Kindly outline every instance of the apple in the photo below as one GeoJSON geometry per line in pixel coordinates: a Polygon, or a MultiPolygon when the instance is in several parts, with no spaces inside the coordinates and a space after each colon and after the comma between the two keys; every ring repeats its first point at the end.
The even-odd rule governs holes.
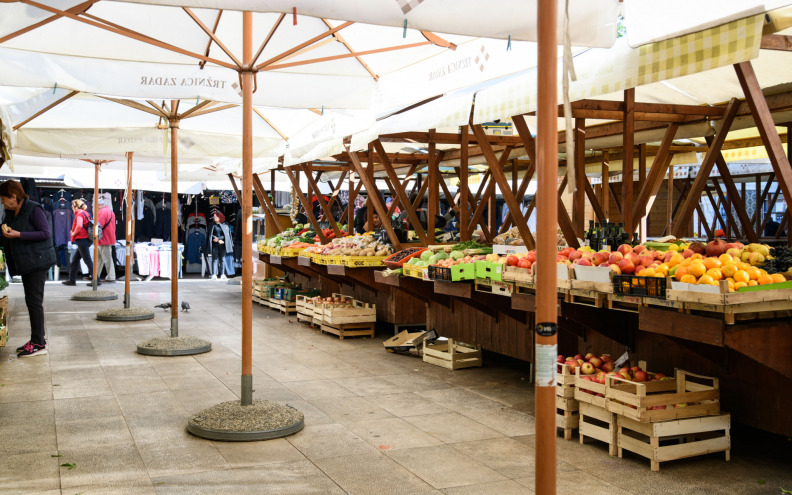
{"type": "Polygon", "coordinates": [[[684,249],[686,250],[682,251],[682,254],[684,258],[689,258],[695,254],[694,251],[693,251],[689,249],[684,249]]]}
{"type": "Polygon", "coordinates": [[[590,260],[586,259],[578,259],[575,264],[577,264],[583,266],[593,266],[590,260]]]}
{"type": "Polygon", "coordinates": [[[576,360],[579,364],[581,366],[586,362],[581,358],[576,360]]]}
{"type": "Polygon", "coordinates": [[[663,262],[669,262],[675,253],[674,251],[668,251],[664,257],[663,260],[663,262]]]}
{"type": "Polygon", "coordinates": [[[595,367],[590,363],[587,362],[582,364],[581,368],[581,372],[587,375],[591,375],[595,373],[595,367]]]}
{"type": "Polygon", "coordinates": [[[600,368],[603,364],[602,360],[596,356],[592,356],[589,360],[588,362],[592,364],[595,368],[600,368]]]}
{"type": "Polygon", "coordinates": [[[624,255],[617,251],[610,254],[608,261],[609,264],[616,264],[623,259],[624,259],[624,255]]]}
{"type": "MultiPolygon", "coordinates": [[[[622,273],[620,268],[618,264],[612,264],[608,266],[613,272],[614,275],[621,275],[622,273]]],[[[604,266],[604,263],[603,265],[600,266],[604,266]]]]}
{"type": "Polygon", "coordinates": [[[565,362],[565,357],[563,355],[559,355],[557,358],[557,363],[562,364],[565,362]]]}
{"type": "Polygon", "coordinates": [[[629,259],[636,267],[641,264],[640,263],[640,256],[634,253],[631,252],[626,255],[625,254],[625,259],[629,259]]]}
{"type": "Polygon", "coordinates": [[[609,254],[607,253],[598,252],[594,254],[594,264],[597,265],[601,265],[609,261],[609,254]]]}
{"type": "Polygon", "coordinates": [[[656,380],[660,380],[666,377],[666,375],[662,373],[655,373],[654,375],[654,379],[656,380]]]}
{"type": "Polygon", "coordinates": [[[618,267],[623,274],[632,274],[635,270],[635,265],[630,259],[624,259],[619,262],[618,267]]]}
{"type": "Polygon", "coordinates": [[[642,371],[642,369],[638,366],[634,366],[630,368],[630,371],[633,373],[640,371],[642,371]]]}
{"type": "Polygon", "coordinates": [[[577,250],[573,250],[570,254],[569,252],[568,258],[571,262],[575,260],[580,259],[583,257],[583,252],[577,250]]]}
{"type": "Polygon", "coordinates": [[[636,253],[639,254],[647,250],[647,247],[643,245],[638,245],[631,249],[636,253]]]}
{"type": "Polygon", "coordinates": [[[613,362],[604,362],[601,366],[601,370],[605,372],[611,372],[615,369],[614,368],[613,362]]]}
{"type": "Polygon", "coordinates": [[[574,372],[575,369],[579,367],[579,363],[577,361],[573,360],[568,360],[563,364],[569,367],[571,372],[574,372]]]}
{"type": "Polygon", "coordinates": [[[609,354],[604,354],[599,357],[601,358],[603,362],[613,362],[613,360],[609,354]]]}
{"type": "Polygon", "coordinates": [[[637,382],[644,382],[648,381],[648,375],[645,371],[639,370],[635,372],[634,380],[637,382]]]}
{"type": "Polygon", "coordinates": [[[586,361],[590,361],[591,358],[597,356],[594,354],[589,352],[584,356],[584,360],[586,361]]]}
{"type": "Polygon", "coordinates": [[[583,355],[579,354],[577,354],[571,359],[578,360],[583,358],[583,355]]]}
{"type": "Polygon", "coordinates": [[[628,372],[621,372],[618,374],[622,376],[621,377],[627,380],[632,380],[632,378],[628,372]]]}
{"type": "Polygon", "coordinates": [[[617,249],[617,251],[626,256],[627,254],[632,252],[633,250],[632,246],[628,244],[621,244],[617,249]]]}
{"type": "Polygon", "coordinates": [[[653,257],[644,255],[645,256],[640,256],[640,262],[639,260],[640,265],[645,266],[643,267],[648,267],[654,262],[654,258],[653,257]]]}

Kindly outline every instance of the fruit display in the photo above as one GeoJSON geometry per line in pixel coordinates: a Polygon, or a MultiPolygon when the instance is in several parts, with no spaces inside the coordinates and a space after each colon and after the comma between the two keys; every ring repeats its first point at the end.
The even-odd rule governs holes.
{"type": "Polygon", "coordinates": [[[384,260],[383,261],[386,266],[393,270],[400,268],[405,263],[416,256],[420,256],[421,253],[427,250],[426,248],[420,247],[418,248],[410,248],[404,249],[393,254],[384,260]]]}
{"type": "Polygon", "coordinates": [[[276,248],[297,247],[293,244],[302,243],[309,245],[313,243],[314,232],[300,224],[296,226],[288,229],[264,241],[264,246],[271,248],[276,248]]]}
{"type": "Polygon", "coordinates": [[[457,250],[447,254],[443,251],[434,254],[428,250],[421,253],[419,257],[412,258],[406,263],[420,267],[426,267],[430,266],[449,267],[461,264],[470,263],[486,259],[487,255],[466,255],[461,251],[457,250]]]}
{"type": "Polygon", "coordinates": [[[792,249],[785,247],[776,247],[770,249],[769,252],[771,258],[763,266],[767,271],[767,272],[772,274],[777,273],[789,273],[792,279],[792,249]]]}
{"type": "Polygon", "coordinates": [[[306,252],[330,256],[373,256],[384,257],[393,254],[392,246],[376,241],[373,236],[364,234],[340,238],[336,238],[327,244],[309,247],[306,252]]]}

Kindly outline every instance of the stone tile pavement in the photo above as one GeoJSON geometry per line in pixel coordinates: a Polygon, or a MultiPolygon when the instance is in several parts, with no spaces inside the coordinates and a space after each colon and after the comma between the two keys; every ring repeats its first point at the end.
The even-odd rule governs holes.
{"type": "MultiPolygon", "coordinates": [[[[533,492],[534,446],[533,394],[526,366],[488,356],[484,368],[452,372],[424,363],[415,357],[385,353],[380,342],[386,338],[337,340],[266,308],[254,307],[254,397],[289,403],[305,413],[306,429],[288,438],[254,443],[211,442],[191,436],[184,427],[190,414],[217,403],[238,398],[240,377],[240,287],[217,282],[186,280],[180,284],[181,299],[191,302],[192,311],[180,314],[180,332],[210,339],[214,351],[193,357],[148,357],[135,354],[135,343],[169,333],[169,313],[156,309],[156,319],[137,323],[105,323],[94,320],[95,313],[120,302],[71,302],[72,288],[55,283],[46,285],[49,355],[18,360],[12,351],[27,340],[29,324],[20,284],[9,286],[11,336],[7,347],[0,349],[0,494],[379,494],[524,494],[533,492]]],[[[770,435],[740,430],[733,439],[732,462],[725,462],[721,454],[663,464],[659,473],[651,473],[648,461],[627,453],[624,459],[611,458],[603,444],[558,441],[558,493],[582,492],[589,495],[781,493],[780,488],[792,489],[792,443],[770,435]]],[[[169,300],[168,282],[134,283],[134,304],[148,307],[169,300]]],[[[123,284],[101,288],[123,292],[123,284]]]]}

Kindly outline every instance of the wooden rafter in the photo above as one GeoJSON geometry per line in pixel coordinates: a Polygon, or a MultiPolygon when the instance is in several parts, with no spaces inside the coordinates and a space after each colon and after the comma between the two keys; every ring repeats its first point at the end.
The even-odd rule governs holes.
{"type": "MultiPolygon", "coordinates": [[[[223,12],[223,10],[219,10],[213,26],[212,33],[216,33],[217,29],[218,29],[220,20],[223,12]]],[[[209,55],[213,39],[210,37],[209,41],[207,42],[207,46],[204,54],[207,58],[209,55]]],[[[202,70],[205,65],[206,61],[200,61],[199,66],[202,70]]]]}
{"type": "MultiPolygon", "coordinates": [[[[483,212],[489,201],[490,197],[494,195],[495,191],[496,181],[492,171],[493,167],[491,165],[485,174],[485,178],[488,176],[493,178],[487,184],[483,194],[479,200],[478,193],[476,200],[478,205],[468,224],[468,230],[472,233],[481,219],[483,212]]],[[[496,163],[502,168],[508,160],[509,155],[513,147],[508,146],[502,152],[496,163]]],[[[492,242],[494,236],[492,232],[482,224],[482,230],[488,242],[492,242]]],[[[479,190],[481,193],[481,187],[484,187],[484,179],[482,179],[482,184],[479,190]]],[[[473,126],[474,134],[475,136],[475,126],[473,126]]]]}
{"type": "MultiPolygon", "coordinates": [[[[238,67],[242,67],[242,64],[232,51],[226,47],[224,43],[216,37],[214,30],[210,30],[188,7],[182,7],[187,14],[210,38],[233,62],[238,67]]],[[[215,31],[217,27],[217,24],[215,24],[215,31]]],[[[219,23],[219,15],[217,19],[219,23]]]]}
{"type": "MultiPolygon", "coordinates": [[[[530,161],[529,166],[516,193],[516,197],[522,199],[533,176],[535,171],[536,157],[536,151],[535,140],[531,134],[526,122],[523,118],[518,118],[513,120],[515,126],[522,141],[527,154],[530,161]]],[[[513,217],[509,214],[500,229],[500,233],[505,232],[513,222],[513,217]]],[[[530,214],[527,213],[525,217],[526,221],[530,218],[530,214]]]]}
{"type": "Polygon", "coordinates": [[[330,208],[325,200],[317,183],[313,176],[309,165],[305,164],[301,167],[305,175],[310,188],[313,192],[317,199],[323,212],[324,212],[325,220],[329,222],[332,230],[337,238],[343,237],[339,228],[333,216],[330,208]]]}
{"type": "Polygon", "coordinates": [[[723,203],[723,201],[719,196],[717,203],[712,195],[711,188],[707,187],[705,190],[706,195],[710,202],[714,211],[713,220],[713,224],[711,228],[714,232],[719,221],[722,229],[726,230],[726,223],[720,214],[720,207],[723,203]]]}
{"type": "Polygon", "coordinates": [[[454,44],[429,31],[421,31],[421,33],[431,44],[442,47],[451,49],[451,50],[455,51],[458,46],[454,44]]]}
{"type": "MultiPolygon", "coordinates": [[[[305,214],[316,232],[319,239],[322,244],[326,244],[329,240],[325,237],[319,224],[313,213],[311,203],[308,199],[302,192],[299,183],[298,177],[295,177],[291,168],[285,168],[284,171],[291,182],[295,192],[297,194],[305,212],[305,214]]],[[[295,169],[299,172],[299,169],[295,169]]]]}
{"type": "Polygon", "coordinates": [[[233,174],[232,173],[228,173],[227,175],[232,185],[234,191],[236,195],[239,202],[240,204],[242,201],[242,195],[236,183],[236,181],[233,174]]]}
{"type": "MultiPolygon", "coordinates": [[[[232,104],[225,104],[227,105],[213,106],[210,108],[205,108],[191,112],[187,117],[196,117],[225,110],[237,107],[240,105],[232,104]]],[[[183,114],[181,118],[185,118],[183,114]]],[[[189,111],[184,113],[187,114],[189,111]]]]}
{"type": "Polygon", "coordinates": [[[760,48],[763,49],[785,51],[792,51],[792,36],[775,34],[761,36],[762,38],[760,48]]]}
{"type": "MultiPolygon", "coordinates": [[[[337,183],[333,188],[333,193],[332,191],[328,205],[331,209],[332,208],[337,199],[343,184],[343,182],[348,172],[347,170],[342,171],[337,183]]],[[[341,220],[343,223],[343,217],[342,215],[341,220]]]]}
{"type": "MultiPolygon", "coordinates": [[[[401,250],[401,244],[394,230],[390,221],[387,221],[387,212],[378,189],[374,180],[370,177],[355,153],[348,153],[349,159],[360,179],[363,182],[368,193],[368,199],[382,220],[382,225],[386,232],[395,250],[397,251],[401,250]]],[[[368,163],[368,167],[372,168],[372,159],[368,163]]]]}
{"type": "MultiPolygon", "coordinates": [[[[435,218],[439,213],[439,187],[438,182],[441,178],[439,173],[438,158],[436,154],[436,144],[430,141],[428,148],[428,175],[427,179],[429,183],[428,195],[429,199],[427,211],[427,236],[434,242],[436,226],[435,218]]],[[[431,129],[429,134],[433,134],[435,130],[431,129]]]]}
{"type": "MultiPolygon", "coordinates": [[[[394,200],[391,206],[388,210],[388,215],[393,215],[396,209],[400,207],[402,204],[400,199],[392,189],[394,200]]],[[[407,184],[412,178],[416,166],[414,163],[410,168],[404,179],[401,183],[401,187],[405,189],[405,193],[407,184]]],[[[413,193],[417,186],[417,182],[416,180],[413,189],[413,193]]]]}
{"type": "Polygon", "coordinates": [[[771,200],[770,199],[768,210],[764,218],[760,227],[759,232],[763,232],[767,224],[772,217],[773,213],[773,208],[778,200],[781,193],[781,189],[779,186],[774,193],[771,200]]]}
{"type": "MultiPolygon", "coordinates": [[[[380,77],[358,56],[355,57],[358,62],[371,76],[376,82],[380,77]]],[[[333,37],[347,49],[351,53],[355,53],[355,51],[344,38],[340,33],[334,33],[333,37]]],[[[322,19],[322,21],[328,28],[332,28],[332,26],[327,19],[322,19]]]]}
{"type": "Polygon", "coordinates": [[[288,141],[288,137],[284,134],[265,116],[259,109],[254,107],[253,109],[256,114],[268,125],[285,141],[288,141]]]}
{"type": "Polygon", "coordinates": [[[612,199],[623,222],[623,216],[621,202],[620,202],[615,188],[614,183],[609,183],[608,186],[610,193],[611,199],[612,199]]]}
{"type": "Polygon", "coordinates": [[[278,219],[278,216],[274,205],[269,198],[258,174],[253,174],[253,188],[258,198],[266,217],[269,219],[278,233],[282,232],[282,228],[278,219]]]}
{"type": "Polygon", "coordinates": [[[50,110],[58,105],[74,96],[80,92],[77,91],[72,91],[63,97],[54,102],[43,109],[39,111],[34,114],[13,127],[12,130],[17,130],[26,124],[50,110]]]}
{"type": "Polygon", "coordinates": [[[601,177],[602,183],[600,187],[600,201],[605,217],[606,221],[610,219],[610,206],[609,201],[610,197],[609,188],[609,162],[610,158],[609,153],[606,149],[602,154],[601,159],[601,177]]]}
{"type": "Polygon", "coordinates": [[[161,110],[156,110],[136,101],[130,100],[120,99],[104,96],[98,96],[101,98],[126,106],[163,118],[169,118],[169,114],[161,110]]]}
{"type": "MultiPolygon", "coordinates": [[[[255,66],[255,70],[262,70],[270,66],[296,52],[319,41],[324,39],[345,28],[353,24],[353,22],[345,22],[314,37],[309,40],[287,50],[255,66]]],[[[279,20],[277,24],[281,23],[279,20]]]]}
{"type": "Polygon", "coordinates": [[[724,230],[728,232],[731,228],[735,233],[735,237],[740,236],[740,230],[731,212],[731,200],[724,193],[719,181],[714,177],[712,178],[713,186],[711,189],[715,191],[719,199],[719,203],[723,205],[725,213],[725,221],[724,230]]]}
{"type": "MultiPolygon", "coordinates": [[[[690,182],[688,178],[683,184],[681,189],[674,182],[673,187],[679,191],[679,194],[676,200],[675,200],[671,215],[672,219],[676,218],[678,210],[682,204],[684,200],[685,194],[690,186],[690,182]]],[[[669,224],[665,226],[662,235],[664,236],[668,234],[671,224],[669,224]]],[[[675,220],[671,222],[675,223],[675,220]]]]}
{"type": "Polygon", "coordinates": [[[587,177],[583,182],[585,192],[594,211],[595,215],[601,224],[603,224],[607,221],[607,217],[587,177]]]}
{"type": "Polygon", "coordinates": [[[285,17],[286,13],[281,13],[266,37],[262,43],[259,47],[252,59],[252,65],[256,62],[274,35],[276,31],[285,17]]]}
{"type": "MultiPolygon", "coordinates": [[[[21,35],[36,29],[52,22],[60,18],[60,15],[54,15],[43,20],[25,27],[25,28],[19,30],[2,37],[0,37],[0,44],[4,43],[21,35]]],[[[77,15],[84,13],[94,4],[100,0],[90,0],[83,3],[67,9],[67,12],[77,15]]]]}
{"type": "MultiPolygon", "coordinates": [[[[631,88],[624,91],[624,99],[623,122],[624,126],[623,141],[623,151],[624,157],[622,163],[622,217],[624,226],[634,226],[631,205],[634,199],[633,194],[633,176],[634,131],[634,119],[635,89],[631,88]]],[[[630,240],[635,229],[630,229],[627,233],[630,240]]]]}
{"type": "Polygon", "coordinates": [[[585,188],[582,182],[587,182],[587,178],[585,172],[585,119],[581,118],[575,118],[574,122],[575,144],[573,157],[568,157],[574,164],[574,170],[576,189],[573,194],[572,199],[572,224],[575,231],[576,235],[582,237],[585,230],[585,188]]]}
{"type": "MultiPolygon", "coordinates": [[[[360,190],[363,184],[361,180],[357,185],[352,186],[352,190],[354,194],[350,194],[350,200],[347,204],[347,206],[342,213],[341,218],[343,218],[348,215],[352,218],[352,221],[348,222],[351,230],[354,226],[354,221],[353,217],[354,213],[354,196],[356,196],[360,190]],[[351,211],[350,210],[350,205],[352,206],[351,211]]],[[[352,184],[352,179],[350,175],[350,184],[352,184]]]]}
{"type": "Polygon", "coordinates": [[[414,48],[431,44],[428,42],[420,42],[416,43],[395,46],[337,55],[299,61],[267,65],[256,68],[261,71],[267,71],[283,69],[291,67],[307,65],[320,63],[354,57],[355,59],[362,56],[388,52],[393,51],[414,48]]]}
{"type": "MultiPolygon", "coordinates": [[[[503,169],[505,161],[508,160],[509,152],[504,151],[500,159],[496,156],[486,139],[486,134],[481,125],[473,125],[472,129],[477,138],[486,159],[489,165],[493,179],[500,189],[505,202],[509,209],[511,217],[514,219],[514,223],[526,245],[529,249],[533,249],[535,245],[533,237],[526,220],[521,211],[520,204],[515,197],[513,192],[510,188],[503,169]],[[504,156],[507,160],[503,160],[504,156]]],[[[489,226],[492,233],[497,227],[493,224],[489,226]]]]}
{"type": "Polygon", "coordinates": [[[647,207],[650,197],[656,196],[662,183],[670,162],[669,160],[670,156],[669,150],[679,127],[679,123],[672,123],[668,127],[664,136],[659,150],[651,166],[648,174],[641,187],[638,195],[632,208],[632,225],[626,226],[631,232],[634,232],[641,216],[648,214],[647,207]]]}
{"type": "MultiPolygon", "coordinates": [[[[185,112],[180,116],[183,119],[191,117],[194,113],[207,108],[213,106],[217,104],[217,102],[206,100],[207,101],[202,101],[185,112]]],[[[149,101],[148,102],[151,106],[155,105],[153,102],[149,101]]]]}
{"type": "Polygon", "coordinates": [[[722,121],[721,127],[717,132],[715,138],[711,144],[709,150],[706,154],[691,188],[691,190],[680,214],[679,220],[675,222],[672,232],[676,237],[681,237],[683,230],[688,223],[692,216],[695,204],[697,204],[709,178],[710,173],[715,163],[716,156],[720,154],[720,149],[731,126],[737,113],[739,103],[736,99],[732,99],[728,105],[722,121]]]}
{"type": "MultiPolygon", "coordinates": [[[[761,215],[761,211],[773,182],[775,176],[771,173],[760,195],[757,196],[756,205],[752,220],[757,226],[757,234],[761,236],[760,228],[762,219],[761,215]]],[[[760,185],[761,181],[760,176],[757,176],[757,193],[760,189],[760,185]]]]}
{"type": "Polygon", "coordinates": [[[460,240],[465,241],[470,240],[470,233],[464,220],[469,212],[468,205],[470,198],[470,192],[468,184],[469,180],[469,158],[468,154],[469,140],[469,130],[468,126],[462,126],[460,131],[461,137],[459,177],[460,203],[460,215],[458,221],[460,232],[460,240]]]}
{"type": "Polygon", "coordinates": [[[17,0],[20,2],[57,15],[60,17],[64,17],[127,37],[142,42],[181,54],[187,56],[214,63],[221,66],[232,69],[237,69],[237,66],[178,47],[130,30],[90,15],[83,16],[91,19],[81,17],[71,12],[58,9],[48,6],[32,0],[17,0]],[[99,19],[99,23],[94,19],[99,19]]]}
{"type": "MultiPolygon", "coordinates": [[[[738,201],[740,197],[728,166],[720,152],[718,152],[715,162],[726,189],[728,197],[732,200],[731,203],[739,219],[742,229],[742,233],[751,243],[755,243],[759,242],[758,236],[749,217],[745,208],[745,198],[743,194],[742,201],[738,201]]],[[[709,144],[713,139],[709,135],[706,139],[709,144]]],[[[731,216],[731,211],[728,211],[726,215],[731,216]]]]}

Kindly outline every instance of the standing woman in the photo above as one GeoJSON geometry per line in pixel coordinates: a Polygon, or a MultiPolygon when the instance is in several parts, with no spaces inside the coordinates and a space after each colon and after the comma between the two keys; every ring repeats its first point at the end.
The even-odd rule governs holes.
{"type": "Polygon", "coordinates": [[[0,198],[5,209],[2,244],[5,250],[9,271],[12,276],[21,275],[31,328],[31,338],[26,344],[18,348],[18,357],[27,357],[47,353],[46,347],[43,302],[45,284],[49,268],[56,264],[56,257],[45,212],[41,205],[30,200],[18,181],[9,180],[0,184],[0,198]]]}
{"type": "Polygon", "coordinates": [[[72,286],[76,285],[76,280],[80,270],[80,262],[82,258],[88,267],[88,276],[85,280],[92,280],[92,274],[93,266],[90,251],[91,242],[89,238],[88,229],[90,218],[87,212],[87,204],[81,199],[76,199],[72,201],[72,207],[74,214],[74,218],[71,233],[71,241],[78,247],[71,259],[69,270],[69,279],[61,283],[72,286]]]}
{"type": "Polygon", "coordinates": [[[224,267],[224,258],[226,254],[228,245],[231,245],[231,250],[233,250],[232,240],[229,227],[225,222],[225,215],[219,211],[214,213],[213,217],[214,223],[207,237],[207,254],[211,254],[212,258],[212,274],[211,279],[216,280],[219,272],[221,280],[227,280],[224,267]]]}

